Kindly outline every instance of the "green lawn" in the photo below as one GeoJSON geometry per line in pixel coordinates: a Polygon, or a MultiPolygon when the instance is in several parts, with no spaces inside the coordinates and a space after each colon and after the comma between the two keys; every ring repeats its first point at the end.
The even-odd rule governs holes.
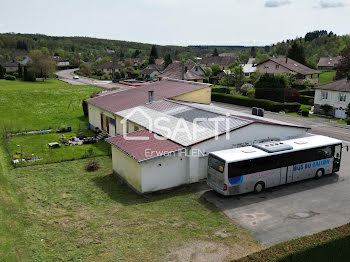
{"type": "MultiPolygon", "coordinates": [[[[42,134],[27,135],[11,136],[9,139],[9,145],[14,158],[20,159],[20,154],[22,149],[22,157],[30,157],[32,156],[39,157],[43,160],[32,162],[34,161],[20,163],[20,165],[28,165],[49,163],[85,158],[96,156],[104,156],[110,154],[110,145],[104,141],[94,144],[87,144],[76,146],[67,146],[63,145],[58,148],[50,148],[47,143],[56,142],[60,143],[59,139],[62,134],[56,133],[46,133],[42,134]]],[[[70,133],[64,133],[66,138],[77,135],[74,131],[70,133]]],[[[88,133],[91,135],[92,131],[88,133]]]]}
{"type": "Polygon", "coordinates": [[[86,118],[84,118],[82,108],[82,100],[89,98],[91,93],[102,90],[101,88],[90,86],[73,86],[57,80],[47,80],[43,82],[34,82],[10,81],[0,80],[0,126],[3,131],[3,127],[12,132],[21,131],[26,131],[56,128],[69,125],[73,127],[73,131],[78,129],[80,125],[86,124],[86,118]]]}
{"type": "Polygon", "coordinates": [[[326,84],[332,82],[334,77],[335,77],[336,73],[336,71],[322,71],[321,75],[320,73],[319,84],[317,85],[321,85],[326,84]]]}
{"type": "MultiPolygon", "coordinates": [[[[173,261],[182,260],[181,255],[191,259],[191,254],[204,256],[223,255],[233,259],[263,248],[251,234],[233,222],[213,206],[204,201],[198,193],[198,185],[184,186],[167,192],[142,195],[138,195],[112,175],[111,157],[105,156],[92,158],[102,167],[97,171],[90,173],[85,171],[84,167],[89,160],[85,159],[49,164],[14,168],[10,165],[4,142],[0,140],[0,261],[123,261],[173,261]]],[[[81,101],[99,88],[84,86],[73,86],[57,81],[47,81],[43,83],[29,83],[0,81],[0,117],[3,126],[12,131],[45,129],[71,125],[74,132],[86,124],[81,108],[81,101]]],[[[53,134],[17,136],[10,139],[11,148],[17,152],[17,144],[22,144],[24,153],[39,155],[49,149],[40,146],[48,141],[57,140],[60,134],[53,134]]],[[[53,157],[60,161],[60,154],[69,156],[72,152],[67,151],[61,154],[61,150],[74,150],[71,148],[62,148],[54,151],[53,157]]],[[[77,146],[73,148],[83,154],[85,149],[77,146]]],[[[96,147],[95,152],[103,153],[105,149],[96,147]]]]}

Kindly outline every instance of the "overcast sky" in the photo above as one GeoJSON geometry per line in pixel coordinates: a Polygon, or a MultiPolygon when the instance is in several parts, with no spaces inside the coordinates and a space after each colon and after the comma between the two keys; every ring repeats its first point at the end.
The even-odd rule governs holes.
{"type": "Polygon", "coordinates": [[[264,45],[305,35],[306,32],[320,29],[331,30],[337,34],[350,34],[350,0],[206,0],[82,0],[1,0],[0,19],[0,32],[39,33],[50,35],[67,36],[83,36],[161,44],[190,45],[196,44],[201,45],[264,45]]]}

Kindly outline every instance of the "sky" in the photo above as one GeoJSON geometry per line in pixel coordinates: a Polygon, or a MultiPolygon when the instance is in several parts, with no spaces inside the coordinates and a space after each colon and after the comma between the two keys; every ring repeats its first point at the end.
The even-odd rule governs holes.
{"type": "Polygon", "coordinates": [[[350,34],[350,0],[206,0],[82,0],[1,0],[0,17],[0,32],[35,33],[58,36],[87,36],[91,37],[166,45],[266,45],[289,39],[304,36],[307,32],[315,30],[325,30],[332,31],[339,35],[350,34]]]}

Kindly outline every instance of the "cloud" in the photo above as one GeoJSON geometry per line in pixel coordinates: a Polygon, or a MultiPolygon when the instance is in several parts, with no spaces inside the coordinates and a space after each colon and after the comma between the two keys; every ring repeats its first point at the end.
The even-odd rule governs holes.
{"type": "Polygon", "coordinates": [[[339,1],[326,0],[323,0],[319,1],[319,7],[322,8],[331,8],[344,7],[345,5],[344,3],[339,1]]]}
{"type": "Polygon", "coordinates": [[[265,3],[265,7],[270,8],[280,7],[283,6],[291,4],[292,2],[288,0],[267,0],[265,3]]]}

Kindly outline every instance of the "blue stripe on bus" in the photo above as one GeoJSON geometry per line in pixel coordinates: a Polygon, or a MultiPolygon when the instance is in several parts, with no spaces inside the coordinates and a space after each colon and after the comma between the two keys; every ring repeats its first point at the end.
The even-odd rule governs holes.
{"type": "Polygon", "coordinates": [[[233,177],[228,179],[228,180],[231,185],[240,184],[243,182],[243,176],[239,176],[237,177],[233,177]]]}

